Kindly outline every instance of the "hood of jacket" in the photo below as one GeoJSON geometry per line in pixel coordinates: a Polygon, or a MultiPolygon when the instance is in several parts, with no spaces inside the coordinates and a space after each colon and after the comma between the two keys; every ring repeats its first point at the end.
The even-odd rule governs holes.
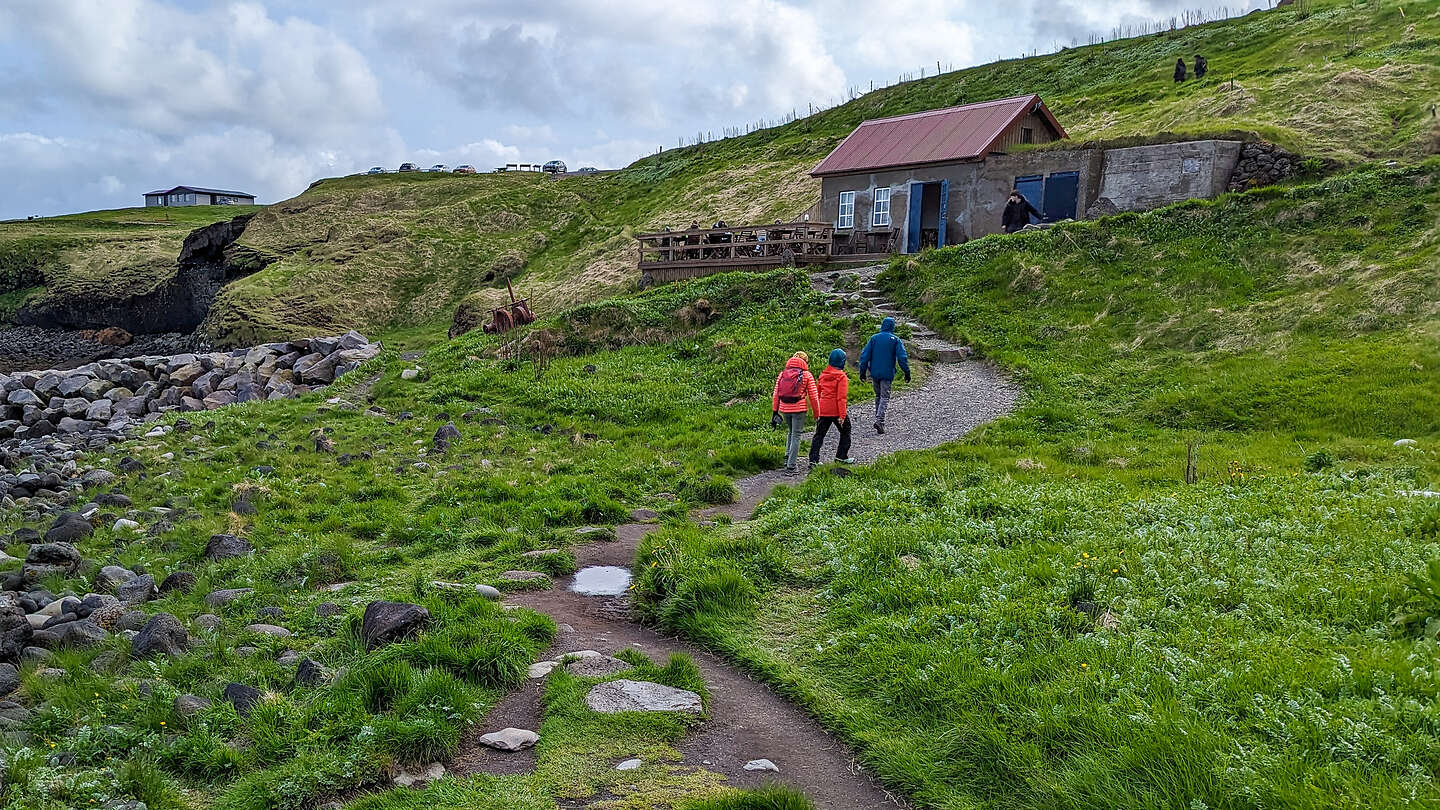
{"type": "Polygon", "coordinates": [[[881,329],[882,332],[893,332],[896,324],[894,317],[887,317],[882,320],[881,329]]]}
{"type": "Polygon", "coordinates": [[[804,359],[797,357],[791,357],[786,364],[785,368],[799,368],[808,371],[809,369],[808,365],[804,359]]]}

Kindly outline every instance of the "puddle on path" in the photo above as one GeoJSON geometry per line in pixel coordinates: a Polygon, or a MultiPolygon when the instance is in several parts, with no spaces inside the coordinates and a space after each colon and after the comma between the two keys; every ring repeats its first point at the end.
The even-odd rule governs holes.
{"type": "Polygon", "coordinates": [[[631,571],[627,568],[616,566],[591,566],[578,570],[569,589],[582,595],[599,596],[618,596],[626,594],[631,581],[631,571]]]}

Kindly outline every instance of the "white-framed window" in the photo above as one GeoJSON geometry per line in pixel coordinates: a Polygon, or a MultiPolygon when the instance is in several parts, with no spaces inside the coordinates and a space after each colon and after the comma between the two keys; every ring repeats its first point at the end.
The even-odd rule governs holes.
{"type": "Polygon", "coordinates": [[[839,203],[836,227],[844,229],[853,228],[854,224],[855,196],[855,191],[842,191],[839,195],[839,203]]]}
{"type": "Polygon", "coordinates": [[[873,197],[872,220],[872,227],[890,226],[891,222],[890,211],[890,201],[891,189],[887,187],[875,189],[873,197]]]}

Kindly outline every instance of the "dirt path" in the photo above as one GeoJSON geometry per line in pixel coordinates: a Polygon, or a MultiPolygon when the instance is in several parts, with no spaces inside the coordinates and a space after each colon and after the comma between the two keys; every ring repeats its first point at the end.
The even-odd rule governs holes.
{"type": "MultiPolygon", "coordinates": [[[[907,806],[903,800],[886,792],[858,765],[850,748],[830,735],[809,715],[712,653],[629,620],[627,600],[578,595],[569,589],[574,578],[565,578],[551,590],[521,592],[507,597],[507,603],[531,608],[551,616],[562,629],[547,657],[588,649],[611,655],[630,646],[659,661],[676,652],[689,656],[701,670],[710,694],[707,720],[678,745],[686,764],[726,775],[730,785],[749,788],[774,780],[799,788],[823,810],[864,810],[907,806]],[[780,768],[780,774],[744,771],[745,762],[768,758],[780,768]]],[[[994,368],[979,362],[960,362],[969,352],[940,342],[931,356],[943,362],[931,367],[921,386],[898,385],[887,415],[887,434],[877,435],[873,429],[873,405],[864,402],[852,409],[853,431],[851,456],[864,464],[898,451],[932,448],[960,437],[979,425],[1010,412],[1018,399],[1018,389],[994,368]]],[[[542,721],[540,703],[544,680],[537,679],[503,699],[468,734],[449,769],[458,773],[525,773],[535,769],[535,750],[501,754],[477,744],[479,735],[510,726],[538,730],[542,721]]],[[[631,566],[640,541],[658,526],[631,524],[617,527],[617,541],[594,543],[574,550],[578,566],[631,566]]],[[[801,480],[780,470],[738,480],[739,497],[735,503],[696,513],[698,518],[726,515],[743,522],[777,485],[801,480]]],[[[838,437],[828,439],[821,461],[833,459],[838,437]]],[[[867,302],[892,309],[867,289],[867,302]]]]}

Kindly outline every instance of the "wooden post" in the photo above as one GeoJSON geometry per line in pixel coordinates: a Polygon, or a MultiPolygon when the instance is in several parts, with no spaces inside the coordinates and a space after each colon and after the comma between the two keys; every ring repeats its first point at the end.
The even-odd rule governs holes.
{"type": "Polygon", "coordinates": [[[1198,461],[1197,452],[1197,443],[1192,441],[1187,446],[1187,453],[1185,473],[1185,483],[1192,485],[1198,482],[1198,476],[1197,465],[1198,461]]]}

